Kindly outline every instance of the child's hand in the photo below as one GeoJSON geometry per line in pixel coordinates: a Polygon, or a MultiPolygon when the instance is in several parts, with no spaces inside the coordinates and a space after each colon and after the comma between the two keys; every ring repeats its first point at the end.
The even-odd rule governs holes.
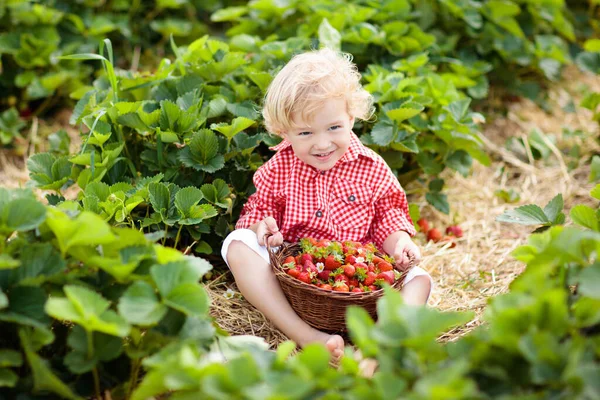
{"type": "Polygon", "coordinates": [[[396,267],[402,270],[406,270],[411,267],[415,266],[420,263],[421,259],[421,255],[419,247],[413,242],[408,234],[400,236],[396,243],[394,247],[393,256],[396,262],[396,267]]]}
{"type": "Polygon", "coordinates": [[[269,245],[273,247],[280,246],[283,242],[283,237],[281,233],[278,228],[277,224],[274,218],[270,217],[267,217],[258,223],[257,229],[256,231],[259,245],[264,246],[265,244],[265,235],[270,235],[268,239],[269,245]]]}

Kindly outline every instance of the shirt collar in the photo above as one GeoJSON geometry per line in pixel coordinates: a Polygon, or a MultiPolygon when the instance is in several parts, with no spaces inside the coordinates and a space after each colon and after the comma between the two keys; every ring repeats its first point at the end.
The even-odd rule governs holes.
{"type": "MultiPolygon", "coordinates": [[[[360,156],[363,156],[368,158],[372,158],[372,156],[369,152],[367,148],[361,143],[359,138],[351,131],[351,139],[349,148],[339,162],[349,162],[355,160],[360,156]]],[[[291,143],[284,139],[280,143],[275,146],[270,147],[269,149],[277,152],[292,146],[291,143]]]]}

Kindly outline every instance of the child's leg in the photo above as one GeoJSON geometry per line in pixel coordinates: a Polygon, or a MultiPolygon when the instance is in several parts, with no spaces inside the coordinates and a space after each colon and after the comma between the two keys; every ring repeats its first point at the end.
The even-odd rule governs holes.
{"type": "Polygon", "coordinates": [[[257,253],[241,241],[233,240],[229,245],[226,256],[230,268],[233,274],[238,287],[245,298],[271,321],[287,336],[302,347],[312,342],[323,342],[335,358],[339,358],[343,354],[344,342],[341,336],[327,334],[313,328],[300,318],[291,307],[284,294],[276,277],[272,271],[270,265],[257,253]]]}
{"type": "Polygon", "coordinates": [[[423,276],[417,276],[409,282],[404,285],[401,291],[405,304],[416,305],[425,305],[428,299],[431,287],[431,282],[429,277],[423,276]]]}
{"type": "Polygon", "coordinates": [[[426,271],[419,267],[413,267],[407,274],[404,285],[401,291],[405,304],[416,305],[422,305],[426,304],[431,293],[433,285],[433,282],[431,277],[426,271]]]}

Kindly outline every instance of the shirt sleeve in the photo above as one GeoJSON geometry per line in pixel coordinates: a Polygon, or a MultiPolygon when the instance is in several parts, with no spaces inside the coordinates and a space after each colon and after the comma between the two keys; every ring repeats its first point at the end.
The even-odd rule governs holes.
{"type": "Polygon", "coordinates": [[[285,206],[285,202],[277,195],[272,186],[275,177],[272,176],[270,165],[267,163],[260,167],[253,176],[253,182],[256,188],[256,192],[250,196],[243,207],[236,225],[236,229],[240,229],[247,228],[256,223],[269,216],[273,217],[276,221],[278,226],[281,227],[283,213],[285,206]]]}
{"type": "Polygon", "coordinates": [[[383,249],[383,243],[387,238],[391,234],[398,231],[406,231],[411,237],[416,235],[416,230],[410,217],[408,209],[408,202],[404,191],[395,177],[387,178],[390,182],[383,196],[375,202],[375,217],[372,226],[372,236],[377,247],[383,249]]]}

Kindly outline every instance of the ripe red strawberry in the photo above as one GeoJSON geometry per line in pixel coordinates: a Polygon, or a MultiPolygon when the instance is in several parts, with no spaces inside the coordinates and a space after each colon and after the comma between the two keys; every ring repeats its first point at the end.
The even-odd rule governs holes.
{"type": "Polygon", "coordinates": [[[318,287],[325,290],[331,290],[333,289],[331,285],[327,284],[320,284],[318,287]]]}
{"type": "Polygon", "coordinates": [[[348,285],[351,287],[358,287],[359,285],[359,281],[356,279],[351,279],[348,281],[348,285]]]}
{"type": "Polygon", "coordinates": [[[311,279],[309,273],[307,272],[302,272],[298,275],[297,279],[305,283],[311,284],[311,279]]]}
{"type": "Polygon", "coordinates": [[[395,278],[393,271],[383,271],[385,272],[380,272],[376,277],[376,279],[383,279],[388,283],[391,285],[393,285],[395,278]]]}
{"type": "Polygon", "coordinates": [[[384,261],[384,259],[378,256],[374,255],[373,255],[372,259],[372,263],[376,265],[380,262],[384,261]]]}
{"type": "Polygon", "coordinates": [[[318,273],[318,270],[314,263],[311,261],[306,261],[304,264],[304,270],[310,272],[318,273]]]}
{"type": "Polygon", "coordinates": [[[345,282],[343,283],[348,283],[349,279],[345,274],[340,274],[336,276],[335,276],[334,280],[337,282],[338,281],[345,282]]]}
{"type": "Polygon", "coordinates": [[[357,268],[361,268],[367,270],[368,268],[367,264],[366,264],[363,262],[357,262],[353,265],[357,268]]]}
{"type": "Polygon", "coordinates": [[[298,277],[300,273],[300,270],[299,270],[295,268],[291,268],[287,270],[287,273],[291,276],[295,278],[299,278],[298,277]]]}
{"type": "Polygon", "coordinates": [[[356,287],[354,288],[353,288],[351,292],[364,292],[363,289],[359,288],[360,287],[356,287]]]}
{"type": "Polygon", "coordinates": [[[363,283],[364,285],[369,286],[373,284],[376,278],[376,274],[373,272],[369,271],[368,273],[367,271],[366,277],[363,283]]]}
{"type": "Polygon", "coordinates": [[[330,241],[325,239],[321,239],[316,243],[316,247],[328,247],[330,245],[330,241]]]}
{"type": "Polygon", "coordinates": [[[304,253],[304,254],[301,255],[301,264],[303,264],[303,265],[308,261],[313,262],[313,258],[312,255],[304,253]]]}
{"type": "Polygon", "coordinates": [[[368,287],[371,291],[375,291],[379,289],[374,285],[369,285],[368,287]]]}
{"type": "Polygon", "coordinates": [[[293,256],[289,256],[285,258],[284,263],[285,264],[289,264],[294,263],[295,265],[296,261],[295,258],[293,256]]]}
{"type": "Polygon", "coordinates": [[[356,262],[356,257],[354,255],[350,255],[346,257],[346,263],[349,264],[355,264],[356,262]]]}
{"type": "Polygon", "coordinates": [[[325,259],[324,266],[326,270],[334,270],[340,267],[341,266],[341,262],[336,260],[336,259],[334,255],[330,255],[325,259]]]}
{"type": "Polygon", "coordinates": [[[333,289],[334,291],[345,292],[349,292],[349,288],[345,283],[341,282],[337,282],[333,285],[333,289]]]}
{"type": "Polygon", "coordinates": [[[388,262],[387,261],[383,261],[377,264],[377,268],[379,268],[380,272],[391,271],[393,270],[393,266],[388,262]]]}
{"type": "Polygon", "coordinates": [[[456,236],[457,238],[461,238],[463,236],[463,232],[459,225],[454,225],[446,228],[446,234],[456,236]]]}
{"type": "Polygon", "coordinates": [[[368,267],[368,272],[375,272],[375,270],[376,268],[374,264],[369,264],[368,267]]]}
{"type": "Polygon", "coordinates": [[[417,222],[422,232],[427,233],[429,230],[429,225],[428,221],[424,218],[422,218],[417,221],[417,222]]]}
{"type": "Polygon", "coordinates": [[[343,266],[344,270],[344,274],[349,277],[353,277],[356,271],[356,269],[353,265],[347,264],[343,266]]]}
{"type": "Polygon", "coordinates": [[[443,236],[441,231],[440,230],[436,228],[433,228],[429,230],[427,234],[427,239],[436,242],[438,242],[442,237],[443,236]]]}
{"type": "Polygon", "coordinates": [[[318,278],[324,281],[326,281],[329,279],[331,272],[331,271],[325,269],[321,272],[320,272],[317,274],[318,278]]]}

